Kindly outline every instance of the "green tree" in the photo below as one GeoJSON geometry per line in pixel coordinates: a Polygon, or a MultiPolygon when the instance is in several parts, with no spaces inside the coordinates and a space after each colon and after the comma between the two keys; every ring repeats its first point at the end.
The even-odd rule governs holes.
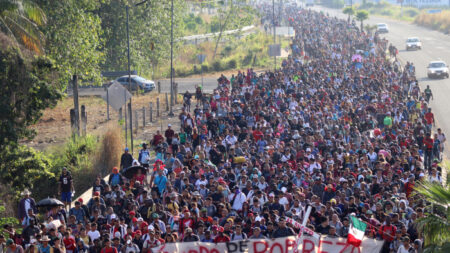
{"type": "Polygon", "coordinates": [[[365,10],[360,10],[356,12],[356,19],[361,22],[361,31],[363,31],[363,21],[368,19],[369,17],[369,13],[365,10]]]}
{"type": "Polygon", "coordinates": [[[45,29],[46,39],[47,37],[46,50],[47,55],[53,59],[60,73],[60,78],[59,83],[64,89],[71,77],[75,74],[79,75],[82,80],[90,82],[94,84],[101,85],[101,73],[100,64],[104,62],[103,42],[101,38],[102,33],[100,17],[96,13],[99,6],[97,1],[83,0],[66,0],[62,1],[58,0],[42,0],[41,4],[47,13],[48,20],[48,24],[45,29]]]}
{"type": "Polygon", "coordinates": [[[424,239],[425,247],[425,252],[450,252],[450,219],[449,221],[450,213],[450,190],[449,185],[443,186],[439,184],[427,182],[423,182],[415,189],[418,194],[425,199],[428,204],[424,217],[418,220],[418,225],[419,231],[423,233],[425,240],[424,239]]]}
{"type": "Polygon", "coordinates": [[[16,146],[20,139],[33,137],[34,131],[28,127],[35,123],[42,115],[42,110],[50,106],[54,106],[62,96],[54,84],[55,74],[55,69],[52,61],[44,57],[35,57],[31,60],[24,58],[17,47],[13,47],[14,43],[9,40],[4,34],[0,33],[0,82],[2,86],[0,94],[0,150],[4,150],[8,146],[16,146]]]}
{"type": "Polygon", "coordinates": [[[20,44],[33,51],[39,54],[43,53],[43,45],[44,37],[38,26],[43,26],[46,22],[46,16],[43,11],[34,1],[28,0],[0,0],[0,31],[8,35],[15,43],[20,44]]]}
{"type": "Polygon", "coordinates": [[[353,14],[354,16],[355,10],[352,6],[348,6],[343,9],[343,13],[348,15],[348,20],[350,20],[350,18],[353,14]]]}
{"type": "Polygon", "coordinates": [[[34,131],[28,127],[35,123],[41,116],[44,109],[55,104],[61,98],[61,94],[54,84],[56,75],[52,61],[45,57],[35,57],[23,58],[22,53],[6,35],[0,32],[0,82],[2,86],[0,93],[0,151],[0,162],[0,185],[7,185],[17,192],[26,187],[32,187],[34,181],[43,178],[51,177],[51,173],[47,173],[51,163],[46,157],[30,148],[18,144],[21,139],[33,137],[34,131]]]}
{"type": "Polygon", "coordinates": [[[5,217],[4,215],[6,211],[6,207],[4,205],[0,205],[0,235],[2,235],[6,238],[8,238],[9,235],[7,231],[5,231],[4,226],[5,225],[10,225],[14,226],[19,225],[19,222],[17,218],[13,217],[5,217]]]}
{"type": "MultiPolygon", "coordinates": [[[[142,73],[146,73],[160,63],[168,60],[170,55],[171,1],[147,1],[144,5],[134,6],[137,1],[117,0],[105,0],[100,3],[99,13],[101,20],[101,25],[104,32],[103,37],[105,41],[105,53],[106,59],[102,67],[108,70],[127,70],[127,54],[126,17],[125,6],[129,4],[129,29],[130,41],[131,69],[135,69],[142,73]]],[[[185,8],[185,1],[181,0],[174,0],[174,41],[177,41],[182,34],[184,27],[183,17],[186,13],[185,8]]],[[[180,43],[175,43],[176,49],[180,43]]]]}
{"type": "Polygon", "coordinates": [[[245,0],[236,0],[234,1],[218,1],[221,6],[217,7],[220,9],[219,14],[220,16],[218,20],[219,22],[219,28],[218,35],[216,39],[215,48],[213,56],[213,60],[216,56],[219,43],[221,41],[224,31],[234,29],[238,29],[246,25],[250,25],[253,21],[255,17],[255,10],[251,6],[247,5],[245,0]]]}

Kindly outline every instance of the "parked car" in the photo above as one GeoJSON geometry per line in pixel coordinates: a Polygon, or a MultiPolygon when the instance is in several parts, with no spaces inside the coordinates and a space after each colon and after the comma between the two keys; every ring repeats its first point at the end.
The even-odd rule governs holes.
{"type": "Polygon", "coordinates": [[[443,61],[434,61],[430,62],[427,68],[428,68],[427,74],[429,78],[435,78],[444,77],[449,78],[449,69],[447,64],[443,61]]]}
{"type": "Polygon", "coordinates": [[[377,32],[380,33],[387,33],[389,32],[389,28],[388,28],[387,24],[383,23],[378,23],[377,26],[377,32]]]}
{"type": "Polygon", "coordinates": [[[422,49],[422,44],[419,38],[415,37],[411,37],[407,39],[406,44],[406,49],[407,51],[411,50],[420,49],[418,50],[422,49]]]}
{"type": "MultiPolygon", "coordinates": [[[[145,92],[149,92],[155,89],[155,85],[154,81],[148,80],[144,78],[137,75],[131,75],[131,91],[136,91],[138,88],[143,90],[145,92]]],[[[129,84],[128,75],[126,75],[116,79],[116,81],[123,85],[125,87],[130,90],[129,88],[129,84]]]]}

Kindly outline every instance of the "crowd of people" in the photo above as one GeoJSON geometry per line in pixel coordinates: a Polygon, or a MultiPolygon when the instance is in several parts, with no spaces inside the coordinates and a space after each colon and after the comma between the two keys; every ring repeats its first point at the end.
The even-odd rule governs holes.
{"type": "MultiPolygon", "coordinates": [[[[419,87],[412,62],[402,66],[388,54],[388,41],[375,34],[360,31],[354,23],[309,10],[290,8],[285,10],[285,16],[296,31],[291,46],[292,53],[277,70],[256,73],[251,69],[229,77],[221,76],[212,95],[205,94],[199,89],[193,94],[185,93],[179,128],[171,125],[163,133],[158,131],[149,143],[143,145],[136,159],[126,148],[119,168],[114,168],[107,182],[100,178],[95,179],[92,200],[78,199],[67,213],[63,207],[56,207],[48,213],[46,222],[60,220],[61,226],[50,227],[34,219],[36,211],[29,192],[25,192],[20,215],[24,229],[20,237],[9,227],[10,239],[6,240],[7,252],[21,252],[22,247],[31,252],[30,248],[43,252],[151,252],[152,248],[168,243],[197,241],[218,243],[236,240],[274,238],[297,235],[299,231],[286,221],[287,216],[301,223],[307,206],[313,206],[307,225],[314,232],[330,237],[347,237],[349,229],[349,215],[353,214],[368,224],[365,236],[385,241],[382,252],[421,252],[423,237],[417,229],[417,220],[424,215],[425,201],[412,193],[417,181],[424,180],[441,183],[441,169],[438,165],[446,141],[444,133],[439,129],[433,134],[434,116],[419,87]],[[124,177],[121,173],[131,166],[143,166],[132,178],[124,177]]],[[[66,169],[60,179],[62,200],[71,203],[72,179],[66,169]]]]}

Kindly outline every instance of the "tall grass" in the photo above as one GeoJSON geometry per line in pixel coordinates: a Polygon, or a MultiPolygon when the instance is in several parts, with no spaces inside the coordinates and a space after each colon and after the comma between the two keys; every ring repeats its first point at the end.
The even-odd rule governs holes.
{"type": "Polygon", "coordinates": [[[124,149],[123,144],[123,137],[121,129],[117,126],[111,126],[104,135],[99,146],[96,157],[95,166],[96,170],[103,175],[109,174],[112,168],[120,165],[120,159],[123,149],[124,149]]]}
{"type": "Polygon", "coordinates": [[[374,15],[385,16],[400,20],[409,21],[414,21],[414,19],[420,12],[420,10],[414,7],[409,7],[397,5],[393,5],[384,1],[382,1],[377,4],[370,2],[365,3],[358,6],[357,9],[367,10],[370,14],[374,15]]]}
{"type": "Polygon", "coordinates": [[[423,12],[418,15],[415,20],[415,23],[432,29],[440,31],[446,34],[450,34],[450,10],[444,10],[440,13],[431,14],[423,12]]]}
{"type": "MultiPolygon", "coordinates": [[[[175,73],[176,77],[182,77],[200,73],[203,68],[203,73],[212,72],[218,72],[226,70],[231,70],[250,67],[254,67],[263,68],[272,66],[267,52],[269,45],[273,43],[273,36],[262,32],[258,32],[242,38],[228,38],[227,43],[219,45],[218,51],[216,56],[213,60],[215,41],[204,42],[197,45],[185,45],[176,60],[175,73]],[[205,62],[200,66],[196,56],[199,54],[204,54],[207,56],[205,62]]],[[[161,68],[162,76],[168,76],[170,68],[166,66],[161,68]]],[[[281,38],[282,49],[288,47],[290,42],[285,38],[281,38]]]]}

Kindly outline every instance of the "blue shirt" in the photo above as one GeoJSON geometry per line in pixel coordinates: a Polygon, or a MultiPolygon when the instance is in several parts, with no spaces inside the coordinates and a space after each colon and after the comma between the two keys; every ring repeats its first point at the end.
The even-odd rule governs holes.
{"type": "Polygon", "coordinates": [[[156,186],[157,186],[160,193],[161,194],[163,193],[166,187],[166,184],[167,180],[166,176],[162,175],[162,176],[159,175],[155,177],[155,181],[154,181],[156,186]]]}

